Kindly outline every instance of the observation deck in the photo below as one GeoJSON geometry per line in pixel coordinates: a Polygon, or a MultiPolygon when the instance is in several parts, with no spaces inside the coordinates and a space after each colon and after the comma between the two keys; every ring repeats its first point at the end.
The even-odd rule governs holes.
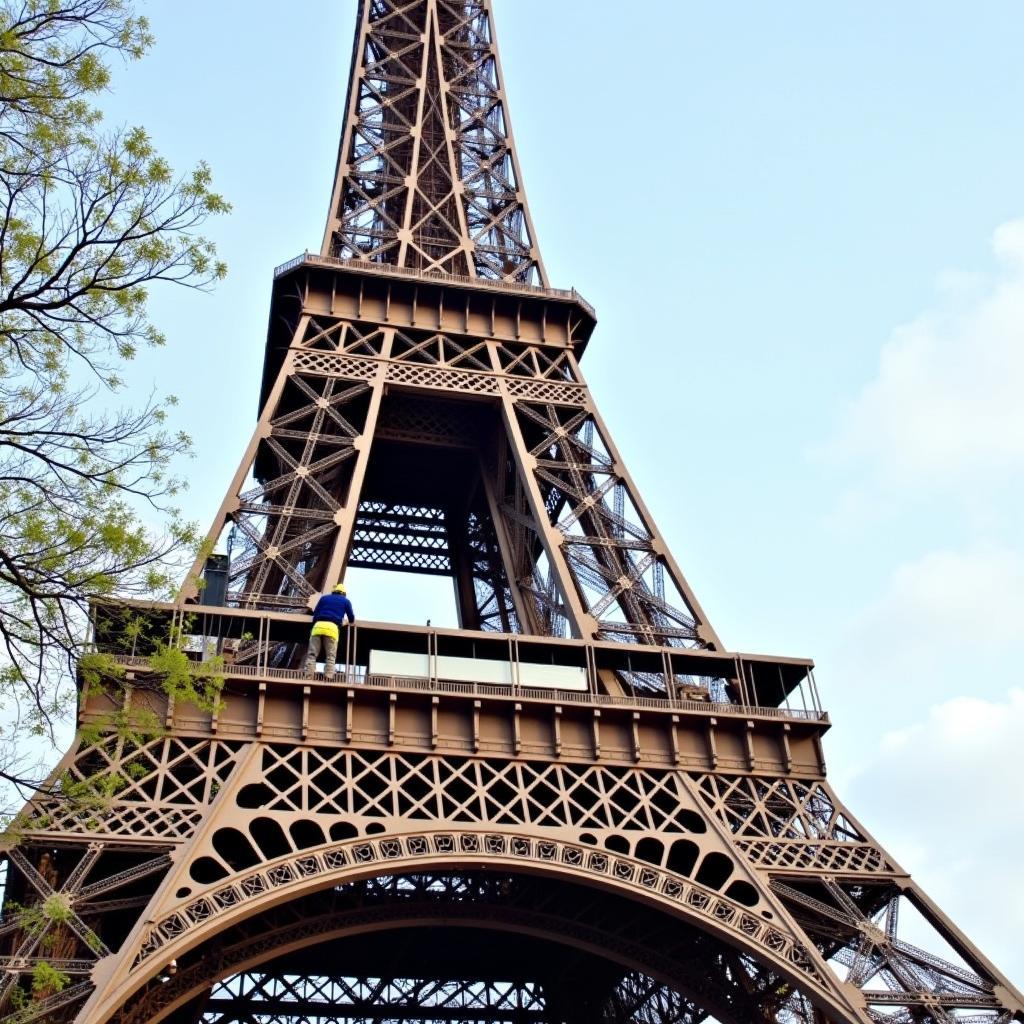
{"type": "Polygon", "coordinates": [[[445,629],[361,621],[343,630],[334,679],[279,665],[296,663],[307,642],[311,619],[306,615],[190,605],[142,604],[97,605],[93,609],[94,650],[112,656],[123,676],[120,687],[83,694],[79,709],[80,724],[99,724],[112,713],[145,709],[176,735],[277,743],[553,761],[604,762],[821,778],[826,772],[820,737],[831,725],[820,701],[810,660],[711,651],[445,629]],[[198,670],[214,667],[223,678],[222,704],[215,713],[168,700],[145,649],[125,645],[124,613],[142,615],[153,635],[174,636],[198,670]],[[530,685],[547,665],[579,674],[580,689],[530,685]],[[373,671],[382,654],[422,664],[422,675],[373,671]],[[498,665],[508,682],[492,682],[498,665]],[[470,677],[474,660],[480,665],[479,681],[470,677]]]}
{"type": "Polygon", "coordinates": [[[524,342],[559,350],[570,348],[581,360],[597,324],[596,309],[575,289],[561,289],[520,282],[471,277],[359,260],[305,253],[275,267],[259,409],[262,410],[289,348],[294,344],[296,328],[303,313],[318,319],[343,319],[399,329],[450,333],[455,336],[473,335],[503,341],[524,342]]]}

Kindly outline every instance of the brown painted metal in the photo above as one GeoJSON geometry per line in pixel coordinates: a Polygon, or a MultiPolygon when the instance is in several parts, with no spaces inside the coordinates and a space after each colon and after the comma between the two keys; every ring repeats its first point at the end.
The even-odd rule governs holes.
{"type": "Polygon", "coordinates": [[[657,529],[597,412],[573,352],[593,328],[594,319],[578,300],[527,291],[498,295],[447,282],[363,274],[314,258],[284,270],[275,283],[275,324],[291,306],[295,327],[282,360],[272,337],[267,364],[279,366],[256,431],[210,533],[211,544],[232,527],[242,550],[231,559],[231,603],[254,609],[303,609],[351,563],[419,572],[466,573],[458,593],[461,622],[504,631],[722,649],[721,644],[657,529]]]}
{"type": "Polygon", "coordinates": [[[1023,997],[931,902],[840,801],[827,782],[821,737],[831,724],[819,704],[810,661],[727,652],[667,548],[611,440],[578,367],[596,316],[579,294],[549,287],[534,237],[508,121],[489,0],[362,0],[336,181],[322,252],[288,262],[276,272],[259,422],[209,536],[234,532],[228,608],[204,608],[192,584],[175,604],[97,605],[93,639],[117,661],[119,679],[81,693],[78,737],[52,778],[55,793],[28,804],[19,835],[7,841],[6,913],[0,920],[0,1010],[11,1020],[85,1024],[324,1019],[507,1022],[752,1022],[943,1024],[1024,1020],[1023,997]],[[353,565],[451,576],[462,629],[359,622],[344,632],[336,682],[303,676],[299,666],[314,597],[353,565]],[[128,642],[123,619],[130,612],[201,662],[213,651],[226,659],[224,700],[215,713],[167,701],[142,642],[128,642]],[[445,678],[444,657],[507,663],[511,681],[501,685],[445,678]],[[521,685],[531,663],[578,668],[587,690],[558,691],[521,685]],[[370,674],[371,650],[426,655],[422,678],[370,674]],[[67,974],[69,985],[38,991],[16,1015],[14,995],[43,960],[67,974]],[[924,950],[902,938],[900,910],[910,905],[933,932],[924,950]],[[155,715],[165,728],[155,737],[105,727],[113,714],[125,726],[155,715]],[[60,794],[100,781],[84,805],[60,794]],[[45,921],[14,906],[58,908],[45,921]]]}
{"type": "Polygon", "coordinates": [[[430,272],[454,273],[494,280],[547,284],[525,196],[512,134],[489,3],[412,0],[408,2],[361,3],[354,51],[357,74],[351,78],[335,185],[321,254],[393,264],[430,272]]]}

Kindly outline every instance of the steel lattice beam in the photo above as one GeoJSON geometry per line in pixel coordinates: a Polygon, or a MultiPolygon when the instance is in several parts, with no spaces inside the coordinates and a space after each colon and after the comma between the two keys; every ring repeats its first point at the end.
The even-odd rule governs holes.
{"type": "MultiPolygon", "coordinates": [[[[113,650],[121,674],[83,692],[76,744],[19,820],[18,839],[1,848],[8,870],[0,929],[0,1012],[22,1024],[231,1024],[406,1020],[504,1024],[697,1024],[711,1015],[725,1024],[1006,1024],[1024,1021],[1024,1000],[855,819],[825,782],[823,712],[779,705],[809,665],[726,653],[632,481],[579,369],[597,317],[577,292],[550,288],[536,243],[511,132],[489,0],[360,0],[353,66],[332,202],[321,254],[294,259],[275,273],[259,421],[209,535],[229,543],[228,609],[204,609],[199,616],[235,631],[180,639],[195,662],[234,643],[223,707],[202,710],[168,698],[144,653],[113,650]],[[456,585],[460,631],[359,624],[347,632],[343,687],[296,672],[312,602],[351,565],[451,575],[456,585]],[[509,666],[572,665],[588,689],[567,691],[439,678],[442,643],[462,656],[500,649],[509,666]],[[401,651],[426,646],[429,679],[369,675],[368,644],[396,642],[401,651]],[[920,914],[924,939],[907,942],[907,905],[920,914]],[[69,979],[45,981],[45,963],[69,979]],[[142,735],[155,714],[165,731],[142,735]]],[[[108,610],[105,645],[128,613],[159,625],[188,623],[199,589],[190,581],[176,606],[108,610]]]]}

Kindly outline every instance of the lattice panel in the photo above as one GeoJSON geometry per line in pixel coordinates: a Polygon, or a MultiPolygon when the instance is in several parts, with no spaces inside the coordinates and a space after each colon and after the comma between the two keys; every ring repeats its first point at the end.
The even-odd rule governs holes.
{"type": "Polygon", "coordinates": [[[581,383],[568,350],[552,350],[537,346],[505,342],[496,344],[495,349],[502,372],[518,378],[529,378],[566,383],[581,383]]]}
{"type": "Polygon", "coordinates": [[[376,438],[442,446],[476,449],[487,432],[485,424],[468,402],[434,401],[403,395],[401,400],[389,400],[383,405],[375,434],[376,438]]]}
{"type": "Polygon", "coordinates": [[[828,787],[820,782],[714,774],[694,777],[702,798],[721,821],[739,840],[756,839],[789,840],[850,844],[856,846],[873,845],[835,799],[828,787]]]}
{"type": "Polygon", "coordinates": [[[870,874],[891,872],[891,868],[883,851],[873,844],[848,842],[843,843],[766,841],[740,841],[735,844],[752,863],[761,868],[785,871],[827,872],[844,874],[861,872],[870,874]]]}
{"type": "Polygon", "coordinates": [[[376,363],[370,359],[357,356],[346,356],[335,353],[329,353],[317,351],[305,351],[295,354],[295,365],[297,369],[312,374],[351,380],[371,381],[377,373],[376,363]]]}
{"type": "Polygon", "coordinates": [[[255,972],[236,976],[216,985],[201,1021],[205,1024],[241,1024],[259,1017],[260,1024],[293,1024],[298,1018],[328,1024],[352,1024],[368,1015],[390,1021],[429,1022],[443,1020],[453,1024],[476,1022],[540,1024],[548,1019],[543,994],[537,984],[491,981],[410,978],[298,977],[255,972]]]}
{"type": "Polygon", "coordinates": [[[827,786],[817,781],[759,778],[715,774],[695,777],[700,795],[722,823],[736,838],[736,846],[758,867],[785,872],[891,874],[896,870],[881,848],[868,838],[837,802],[827,786]]]}
{"type": "Polygon", "coordinates": [[[360,503],[353,534],[352,547],[348,562],[349,567],[390,569],[448,576],[452,570],[447,524],[444,510],[424,507],[415,508],[368,501],[360,503]]]}
{"type": "Polygon", "coordinates": [[[544,402],[572,406],[578,406],[586,400],[586,390],[582,386],[551,381],[544,381],[513,379],[508,382],[508,391],[512,397],[531,401],[544,402]]]}
{"type": "Polygon", "coordinates": [[[25,829],[30,834],[114,836],[165,844],[179,842],[189,837],[202,819],[207,807],[236,766],[238,744],[167,736],[138,747],[117,736],[110,736],[95,744],[82,747],[67,773],[69,783],[97,793],[70,802],[59,799],[41,799],[30,803],[25,829]]]}
{"type": "MultiPolygon", "coordinates": [[[[401,360],[387,367],[386,378],[390,383],[477,395],[499,395],[498,378],[484,369],[475,368],[474,372],[459,372],[441,363],[401,360]]],[[[303,351],[296,355],[295,366],[307,373],[351,380],[371,381],[376,376],[377,364],[371,359],[318,351],[303,351]]],[[[586,389],[582,385],[543,380],[513,378],[508,381],[508,391],[513,398],[572,406],[579,406],[586,399],[586,389]]]]}
{"type": "Polygon", "coordinates": [[[264,748],[261,773],[237,792],[238,809],[257,812],[246,824],[247,835],[235,828],[213,837],[213,845],[193,861],[192,878],[208,882],[227,876],[233,863],[252,863],[360,834],[455,825],[548,831],[570,835],[596,847],[625,853],[721,888],[742,902],[757,903],[750,877],[706,824],[679,773],[611,767],[485,760],[269,746],[264,748]],[[223,852],[234,844],[242,862],[223,852]],[[266,814],[283,815],[270,824],[266,814]]]}
{"type": "Polygon", "coordinates": [[[468,372],[415,364],[392,363],[387,366],[386,377],[388,382],[407,386],[461,392],[469,394],[497,396],[499,392],[498,378],[490,374],[468,372]]]}
{"type": "Polygon", "coordinates": [[[384,338],[384,330],[376,325],[355,324],[349,321],[310,316],[303,335],[295,340],[302,347],[309,350],[325,351],[371,358],[381,355],[384,338]]]}
{"type": "Polygon", "coordinates": [[[240,795],[242,806],[260,806],[270,810],[319,814],[502,825],[703,834],[707,827],[678,774],[619,767],[479,760],[271,746],[264,749],[262,774],[266,784],[240,795]]]}
{"type": "Polygon", "coordinates": [[[396,332],[390,357],[395,361],[452,368],[491,372],[491,368],[486,340],[469,337],[454,337],[444,333],[409,332],[396,332]]]}

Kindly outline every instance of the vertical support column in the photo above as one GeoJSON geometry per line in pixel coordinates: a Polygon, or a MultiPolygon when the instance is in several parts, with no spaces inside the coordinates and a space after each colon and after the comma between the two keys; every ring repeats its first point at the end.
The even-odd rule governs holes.
{"type": "Polygon", "coordinates": [[[354,445],[358,452],[346,502],[337,515],[338,529],[324,579],[326,587],[341,579],[348,559],[363,485],[368,465],[385,386],[387,368],[393,345],[394,329],[385,330],[381,354],[371,386],[371,396],[364,429],[361,435],[355,440],[354,445]]]}
{"type": "Polygon", "coordinates": [[[299,319],[292,343],[262,410],[256,427],[245,450],[212,525],[177,598],[179,604],[199,598],[199,581],[207,554],[212,551],[229,518],[237,511],[242,488],[255,460],[260,443],[271,434],[271,421],[279,403],[287,380],[294,372],[295,346],[305,335],[310,318],[308,314],[303,314],[299,319]]]}
{"type": "MultiPolygon", "coordinates": [[[[489,469],[481,459],[480,469],[482,484],[488,510],[495,533],[499,552],[502,559],[515,612],[521,632],[528,633],[539,633],[539,625],[535,620],[532,605],[524,600],[516,574],[516,564],[504,519],[498,502],[497,483],[489,469]]],[[[503,455],[499,452],[497,456],[497,467],[500,474],[503,465],[503,455]]]]}
{"type": "Polygon", "coordinates": [[[472,555],[469,548],[469,539],[466,524],[467,511],[453,508],[450,504],[445,510],[445,523],[448,540],[459,625],[461,629],[480,630],[480,620],[474,584],[472,555]]]}
{"type": "Polygon", "coordinates": [[[353,134],[358,123],[359,86],[358,77],[361,66],[361,54],[365,52],[369,27],[371,4],[362,2],[359,6],[360,12],[360,22],[357,28],[354,59],[351,70],[344,124],[340,143],[333,190],[321,250],[321,256],[328,257],[333,256],[332,247],[334,234],[338,221],[338,213],[342,195],[350,170],[348,161],[353,145],[353,134]]]}
{"type": "Polygon", "coordinates": [[[491,0],[485,0],[487,16],[490,23],[494,58],[504,119],[505,131],[509,156],[518,188],[523,196],[522,213],[530,240],[532,257],[535,262],[539,285],[549,287],[549,281],[541,254],[536,232],[523,186],[523,178],[515,143],[508,102],[504,86],[505,80],[500,57],[500,52],[496,42],[497,34],[491,0]]]}
{"type": "Polygon", "coordinates": [[[502,416],[518,474],[523,484],[537,532],[556,578],[559,592],[573,635],[578,638],[593,639],[597,632],[597,622],[585,609],[566,562],[562,546],[564,538],[560,530],[552,526],[535,475],[535,460],[529,453],[516,415],[515,404],[504,377],[494,342],[490,342],[488,346],[494,371],[497,376],[502,405],[502,416]]]}
{"type": "Polygon", "coordinates": [[[416,117],[415,125],[410,133],[412,140],[412,152],[402,225],[398,235],[399,245],[397,261],[398,266],[408,266],[409,244],[412,238],[412,212],[415,204],[416,188],[419,178],[419,167],[424,121],[424,110],[427,94],[431,28],[436,23],[435,0],[428,0],[428,13],[423,35],[422,61],[419,72],[416,117]]]}
{"type": "MultiPolygon", "coordinates": [[[[438,100],[445,126],[445,144],[452,184],[456,199],[454,203],[458,218],[460,235],[463,240],[463,252],[464,270],[453,260],[450,266],[458,272],[464,272],[471,277],[476,276],[476,268],[464,202],[457,198],[462,177],[453,142],[456,130],[451,121],[448,103],[449,86],[445,77],[445,65],[441,27],[438,16],[436,0],[429,0],[429,27],[426,51],[433,51],[438,78],[439,96],[438,100]]],[[[424,69],[429,65],[425,55],[424,69]]],[[[422,109],[420,121],[422,126],[422,109]]]]}
{"type": "MultiPolygon", "coordinates": [[[[609,455],[613,461],[616,474],[627,488],[629,496],[646,529],[651,534],[653,551],[664,563],[670,577],[685,601],[696,622],[701,639],[717,650],[725,650],[655,523],[653,518],[628,472],[617,448],[587,388],[584,406],[592,418],[609,455]]],[[[574,354],[571,350],[567,356],[574,375],[581,384],[586,383],[574,354]]]]}

